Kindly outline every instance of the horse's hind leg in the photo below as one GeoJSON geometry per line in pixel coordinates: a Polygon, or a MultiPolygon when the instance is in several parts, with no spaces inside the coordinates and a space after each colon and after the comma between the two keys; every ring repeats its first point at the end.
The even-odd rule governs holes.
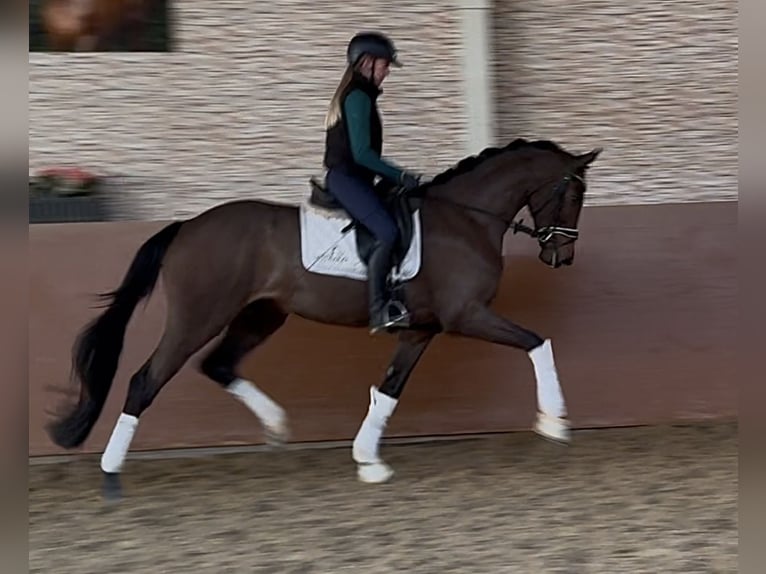
{"type": "Polygon", "coordinates": [[[288,437],[287,419],[284,409],[251,382],[239,377],[236,371],[238,364],[248,353],[264,342],[284,324],[287,316],[273,300],[262,299],[249,303],[233,320],[219,344],[211,350],[201,363],[200,370],[245,404],[259,419],[263,426],[267,443],[274,445],[284,444],[288,437]]]}
{"type": "Polygon", "coordinates": [[[188,359],[214,337],[226,324],[236,311],[236,307],[229,315],[214,312],[207,320],[197,318],[197,324],[192,318],[192,312],[188,307],[180,308],[176,307],[169,309],[167,326],[157,347],[149,359],[131,378],[127,395],[123,410],[114,428],[101,460],[101,467],[104,474],[104,496],[108,499],[118,499],[121,494],[119,474],[136,430],[140,416],[152,403],[162,388],[180,369],[188,359]]]}

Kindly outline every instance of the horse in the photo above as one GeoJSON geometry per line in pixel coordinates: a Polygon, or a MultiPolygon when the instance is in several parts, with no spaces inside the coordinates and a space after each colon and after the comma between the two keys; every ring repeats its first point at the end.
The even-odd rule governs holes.
{"type": "MultiPolygon", "coordinates": [[[[130,379],[125,403],[101,458],[103,496],[112,501],[121,498],[120,474],[139,419],[170,379],[200,348],[221,335],[195,367],[249,408],[260,421],[268,445],[283,445],[289,435],[286,410],[253,383],[240,377],[237,370],[241,360],[279,330],[290,314],[324,324],[360,328],[368,325],[366,280],[357,276],[316,272],[306,262],[307,209],[318,209],[320,221],[340,218],[333,237],[356,232],[356,252],[363,263],[372,235],[332,200],[332,193],[313,181],[311,199],[295,206],[258,199],[234,200],[217,205],[189,219],[172,221],[139,247],[118,288],[102,295],[106,309],[79,332],[73,347],[71,374],[78,398],[45,426],[54,444],[70,450],[83,444],[100,415],[115,375],[127,325],[139,301],[150,296],[162,274],[167,305],[165,329],[154,351],[130,379]]],[[[537,413],[533,429],[541,437],[565,444],[570,441],[570,425],[550,341],[491,310],[503,269],[502,242],[507,231],[524,232],[539,241],[539,260],[554,269],[573,264],[579,219],[586,191],[586,170],[602,151],[601,147],[576,156],[553,142],[517,139],[502,147],[489,147],[462,160],[409,194],[390,193],[404,239],[397,250],[398,260],[390,275],[395,292],[413,314],[409,327],[389,331],[399,342],[380,386],[370,385],[370,405],[353,441],[352,452],[358,480],[372,484],[387,482],[394,472],[379,454],[379,443],[414,368],[436,334],[447,334],[491,342],[526,351],[532,363],[537,385],[537,413]],[[423,256],[414,273],[401,273],[417,238],[423,256]],[[534,228],[513,220],[523,207],[529,208],[534,228]]]]}

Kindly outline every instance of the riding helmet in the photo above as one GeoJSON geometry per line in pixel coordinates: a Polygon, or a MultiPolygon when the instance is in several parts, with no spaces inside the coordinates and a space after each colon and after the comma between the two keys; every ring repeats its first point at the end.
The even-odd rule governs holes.
{"type": "Polygon", "coordinates": [[[376,32],[360,32],[353,37],[350,41],[347,48],[347,60],[350,65],[354,66],[365,53],[376,57],[388,59],[394,65],[398,67],[402,66],[397,57],[397,51],[392,41],[386,35],[376,32]]]}

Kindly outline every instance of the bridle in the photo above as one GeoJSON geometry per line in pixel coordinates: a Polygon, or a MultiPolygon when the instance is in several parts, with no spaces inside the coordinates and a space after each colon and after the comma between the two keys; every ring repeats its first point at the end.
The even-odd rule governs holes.
{"type": "MultiPolygon", "coordinates": [[[[423,199],[434,200],[452,204],[467,210],[484,214],[503,222],[507,228],[512,228],[514,234],[521,232],[537,240],[540,245],[544,246],[556,236],[562,236],[573,242],[579,237],[579,229],[567,227],[556,224],[560,217],[560,213],[563,206],[564,194],[568,186],[573,179],[578,181],[585,185],[584,179],[577,174],[569,172],[559,181],[550,197],[535,212],[529,204],[533,219],[537,220],[537,216],[553,201],[558,201],[554,218],[554,224],[537,228],[532,228],[524,224],[522,219],[515,221],[511,218],[504,217],[483,208],[473,206],[442,197],[424,195],[423,199]]],[[[535,190],[533,194],[541,190],[544,185],[535,190]]]]}
{"type": "Polygon", "coordinates": [[[526,234],[536,239],[542,247],[557,235],[563,236],[572,242],[579,238],[579,230],[575,228],[566,227],[554,224],[559,220],[561,210],[563,206],[564,194],[569,184],[574,179],[585,185],[584,179],[578,175],[570,172],[565,175],[559,182],[551,195],[535,213],[529,204],[529,208],[533,215],[533,219],[537,220],[537,215],[542,212],[551,201],[558,200],[553,225],[545,226],[539,228],[533,229],[523,224],[523,219],[509,224],[513,229],[514,234],[521,232],[526,234]]]}

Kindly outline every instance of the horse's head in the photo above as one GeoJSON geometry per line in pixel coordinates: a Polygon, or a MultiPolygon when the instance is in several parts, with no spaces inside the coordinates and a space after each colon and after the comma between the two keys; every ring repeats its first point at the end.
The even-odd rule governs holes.
{"type": "MultiPolygon", "coordinates": [[[[564,170],[552,185],[547,172],[543,178],[547,183],[529,191],[527,205],[533,217],[535,227],[533,234],[537,239],[541,248],[539,257],[545,264],[555,268],[573,263],[575,251],[574,245],[579,233],[577,228],[586,189],[585,173],[587,168],[598,156],[602,150],[598,148],[584,154],[564,158],[564,170]]],[[[545,164],[539,163],[540,168],[545,164]]]]}
{"type": "Polygon", "coordinates": [[[581,155],[572,155],[550,140],[534,141],[518,138],[503,147],[488,147],[479,154],[465,158],[454,167],[438,175],[430,182],[421,188],[420,192],[434,200],[444,201],[495,224],[495,228],[504,233],[510,225],[515,232],[521,231],[535,237],[541,245],[540,259],[549,266],[556,268],[562,265],[571,265],[574,259],[574,243],[578,235],[577,227],[586,189],[585,170],[602,153],[600,147],[581,155]],[[534,229],[513,221],[514,216],[526,205],[534,218],[534,229]]]}

